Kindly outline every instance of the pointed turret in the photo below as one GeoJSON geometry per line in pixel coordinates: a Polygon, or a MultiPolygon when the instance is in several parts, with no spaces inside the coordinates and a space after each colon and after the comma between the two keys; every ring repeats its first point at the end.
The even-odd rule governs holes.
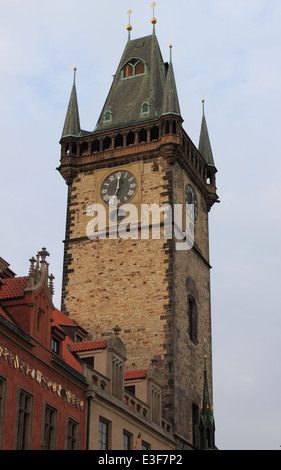
{"type": "Polygon", "coordinates": [[[80,132],[80,124],[78,104],[77,97],[75,80],[76,76],[76,68],[74,68],[74,79],[70,98],[66,116],[63,130],[62,137],[69,136],[69,135],[74,136],[78,136],[80,132]]]}
{"type": "Polygon", "coordinates": [[[162,115],[167,114],[172,114],[181,115],[176,84],[173,67],[172,60],[172,45],[170,45],[170,61],[165,83],[163,99],[162,108],[162,115]]]}
{"type": "Polygon", "coordinates": [[[204,104],[204,100],[202,100],[203,108],[203,112],[201,128],[199,143],[199,145],[198,149],[201,154],[209,166],[215,166],[214,161],[211,145],[208,131],[207,124],[205,116],[204,104]]]}
{"type": "Polygon", "coordinates": [[[213,411],[210,400],[208,384],[207,377],[207,369],[206,362],[208,356],[204,355],[204,375],[203,398],[203,402],[201,410],[200,419],[200,426],[199,424],[200,432],[200,448],[203,450],[210,450],[215,449],[215,424],[214,420],[213,411]]]}

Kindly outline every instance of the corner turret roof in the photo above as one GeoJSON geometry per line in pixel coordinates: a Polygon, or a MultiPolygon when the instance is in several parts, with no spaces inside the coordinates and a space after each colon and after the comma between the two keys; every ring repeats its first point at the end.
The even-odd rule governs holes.
{"type": "Polygon", "coordinates": [[[74,79],[70,98],[66,116],[63,130],[62,134],[62,138],[69,135],[78,136],[80,132],[80,124],[78,104],[76,88],[75,79],[76,72],[76,68],[74,68],[74,79]]]}
{"type": "MultiPolygon", "coordinates": [[[[162,107],[162,114],[170,114],[170,113],[174,114],[181,115],[176,84],[173,66],[171,58],[170,59],[170,64],[169,64],[165,83],[163,100],[162,107]]],[[[170,50],[173,48],[170,46],[170,50]]]]}
{"type": "Polygon", "coordinates": [[[207,164],[211,166],[215,166],[214,161],[211,145],[206,121],[204,109],[204,100],[202,101],[203,105],[203,114],[202,119],[200,136],[198,149],[201,154],[205,160],[207,164]]]}

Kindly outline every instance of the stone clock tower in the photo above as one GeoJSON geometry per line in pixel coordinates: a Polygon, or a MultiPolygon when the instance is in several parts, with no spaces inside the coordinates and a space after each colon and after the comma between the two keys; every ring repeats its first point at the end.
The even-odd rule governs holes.
{"type": "MultiPolygon", "coordinates": [[[[174,433],[184,445],[200,447],[200,409],[202,405],[205,373],[208,369],[208,385],[212,402],[212,366],[208,214],[213,204],[218,201],[215,180],[216,170],[213,159],[204,112],[202,122],[199,148],[195,146],[183,128],[172,62],[164,62],[155,32],[156,19],[152,19],[153,35],[131,40],[131,26],[128,27],[129,37],[96,127],[92,132],[80,129],[75,77],[61,140],[61,157],[59,170],[68,187],[68,194],[61,310],[76,320],[97,339],[111,336],[113,328],[118,325],[127,349],[127,369],[146,369],[155,357],[162,374],[163,398],[163,414],[174,422],[174,433]],[[194,204],[194,244],[190,249],[177,250],[175,237],[166,239],[163,234],[163,219],[160,225],[160,237],[152,237],[153,221],[149,224],[148,236],[142,238],[139,224],[133,236],[109,237],[112,212],[108,201],[114,194],[117,198],[118,205],[126,203],[134,204],[140,215],[142,205],[170,206],[194,204]],[[105,209],[106,227],[102,237],[91,237],[87,231],[94,216],[93,208],[96,203],[105,209]]],[[[126,220],[121,212],[116,224],[126,220]]]]}

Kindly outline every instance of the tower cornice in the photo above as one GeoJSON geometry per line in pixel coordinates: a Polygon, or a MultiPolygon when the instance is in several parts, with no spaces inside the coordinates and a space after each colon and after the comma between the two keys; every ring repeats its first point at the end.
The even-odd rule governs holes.
{"type": "Polygon", "coordinates": [[[92,171],[104,166],[111,167],[128,163],[134,161],[150,159],[162,156],[171,164],[178,163],[189,175],[192,180],[204,195],[208,210],[218,201],[215,184],[211,180],[209,176],[210,170],[214,175],[216,168],[211,169],[181,126],[182,119],[171,114],[162,117],[156,121],[151,121],[134,126],[118,128],[110,131],[105,131],[75,138],[66,138],[61,139],[62,151],[61,161],[58,169],[68,185],[78,173],[92,171]],[[167,122],[175,132],[165,133],[167,122]],[[134,140],[127,146],[127,139],[130,132],[134,140]],[[142,130],[146,136],[146,141],[141,141],[140,134],[142,130]],[[102,145],[106,141],[110,147],[103,150],[102,145]],[[76,151],[70,148],[73,143],[76,151]]]}

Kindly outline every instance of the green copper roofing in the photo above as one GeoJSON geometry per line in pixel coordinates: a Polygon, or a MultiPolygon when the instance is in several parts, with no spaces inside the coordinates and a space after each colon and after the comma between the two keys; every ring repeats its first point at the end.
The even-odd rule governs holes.
{"type": "MultiPolygon", "coordinates": [[[[166,78],[162,107],[162,115],[171,113],[176,114],[180,116],[181,115],[179,102],[178,97],[176,84],[173,67],[171,55],[170,56],[170,62],[166,78]]],[[[170,51],[172,50],[172,46],[170,46],[170,51]]]]}
{"type": "Polygon", "coordinates": [[[97,123],[95,131],[100,131],[142,122],[159,118],[163,112],[168,113],[169,112],[180,113],[179,108],[176,87],[173,70],[171,64],[166,77],[166,70],[167,64],[164,63],[156,35],[153,34],[148,36],[133,40],[129,40],[126,45],[120,62],[113,80],[112,85],[97,123]],[[126,77],[123,72],[126,64],[133,63],[137,63],[138,60],[144,64],[144,72],[133,76],[126,77]],[[149,105],[149,112],[145,113],[142,112],[142,106],[145,102],[149,105]]]}
{"type": "Polygon", "coordinates": [[[198,149],[201,154],[205,160],[207,164],[211,166],[216,166],[214,165],[214,161],[210,140],[205,116],[204,107],[204,100],[203,103],[203,114],[202,119],[200,136],[198,149]]]}
{"type": "Polygon", "coordinates": [[[207,376],[207,367],[206,363],[207,357],[204,353],[204,374],[203,397],[203,401],[201,410],[200,415],[200,422],[201,446],[202,449],[215,449],[215,439],[214,435],[215,431],[215,422],[214,418],[213,411],[210,400],[208,383],[207,376]]]}
{"type": "Polygon", "coordinates": [[[74,79],[70,98],[66,116],[63,130],[62,134],[62,138],[68,135],[78,136],[81,129],[80,128],[80,123],[78,105],[77,97],[75,80],[76,74],[76,67],[74,70],[74,79]]]}

